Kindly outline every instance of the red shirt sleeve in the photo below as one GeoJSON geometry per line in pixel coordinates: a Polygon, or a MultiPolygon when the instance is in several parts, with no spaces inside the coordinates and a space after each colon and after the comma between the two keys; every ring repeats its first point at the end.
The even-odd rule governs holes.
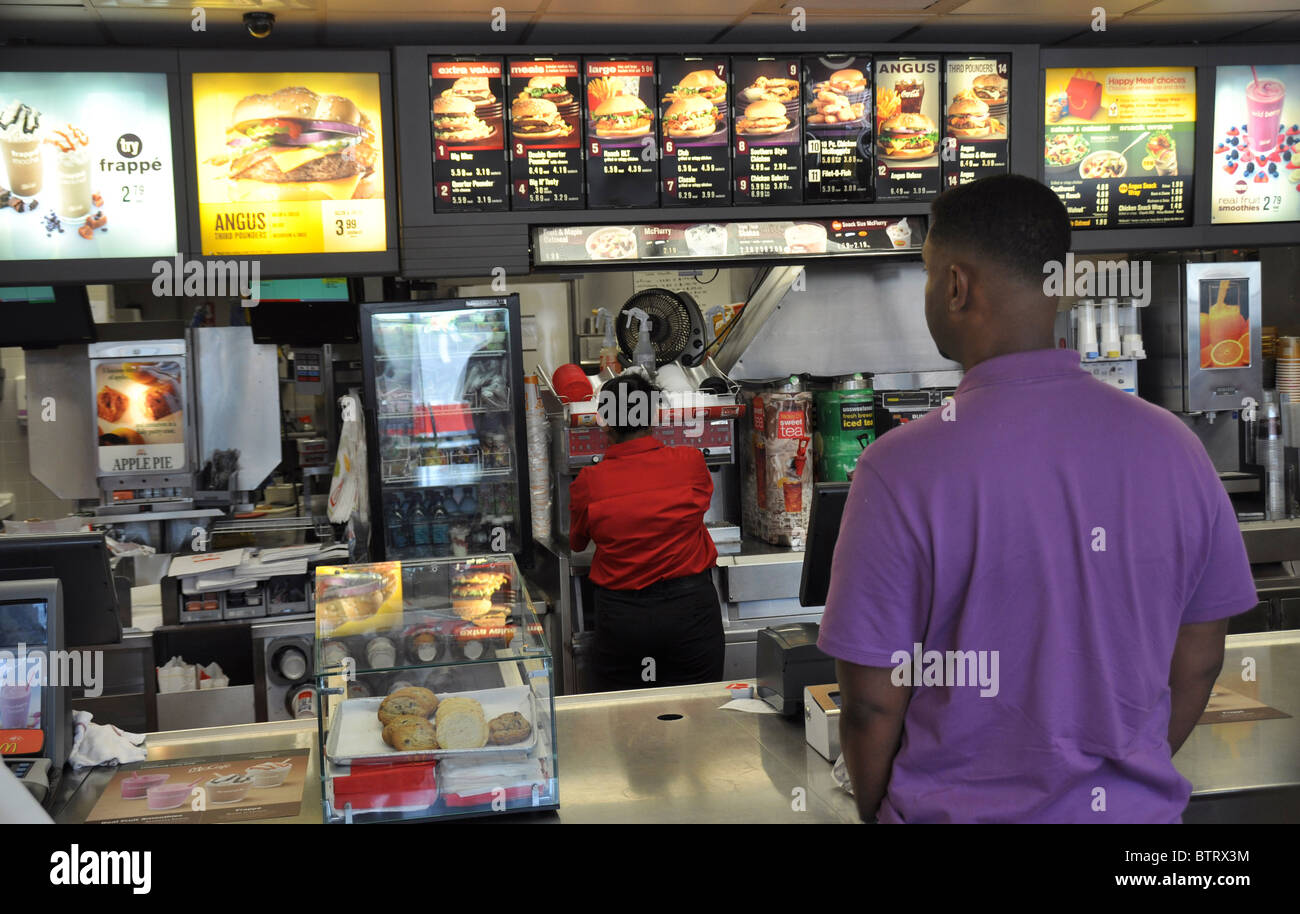
{"type": "Polygon", "coordinates": [[[590,531],[588,513],[588,494],[585,473],[581,471],[570,485],[570,503],[571,507],[570,528],[570,546],[573,552],[580,552],[586,549],[590,541],[590,531]]]}
{"type": "Polygon", "coordinates": [[[707,513],[710,506],[713,492],[712,478],[703,455],[697,450],[691,448],[690,453],[694,470],[691,479],[699,508],[702,514],[707,513]]]}

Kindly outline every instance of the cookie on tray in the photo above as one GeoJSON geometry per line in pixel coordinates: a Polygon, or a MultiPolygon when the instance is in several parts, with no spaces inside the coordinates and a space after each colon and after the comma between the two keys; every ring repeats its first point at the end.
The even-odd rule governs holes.
{"type": "Polygon", "coordinates": [[[406,694],[393,694],[385,698],[380,704],[377,712],[379,720],[386,725],[396,718],[402,716],[414,716],[428,719],[427,703],[417,696],[406,694]]]}
{"type": "Polygon", "coordinates": [[[531,724],[520,712],[509,712],[492,719],[489,723],[489,743],[493,745],[507,745],[524,742],[529,738],[532,732],[531,724]]]}
{"type": "Polygon", "coordinates": [[[476,749],[486,745],[489,733],[488,726],[480,703],[473,699],[461,697],[450,697],[442,700],[436,713],[436,735],[442,749],[476,749]]]}
{"type": "Polygon", "coordinates": [[[396,749],[404,751],[415,750],[433,750],[439,748],[434,725],[426,717],[416,716],[397,716],[387,723],[382,732],[382,737],[385,743],[396,749]]]}
{"type": "Polygon", "coordinates": [[[426,688],[413,686],[407,686],[395,690],[389,693],[389,697],[398,696],[407,696],[415,699],[425,710],[424,717],[432,717],[436,711],[439,704],[439,700],[434,692],[426,688]]]}

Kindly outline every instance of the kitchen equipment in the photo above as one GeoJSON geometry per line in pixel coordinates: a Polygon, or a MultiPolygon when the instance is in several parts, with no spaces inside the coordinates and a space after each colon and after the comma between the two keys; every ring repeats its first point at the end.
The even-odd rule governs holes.
{"type": "Polygon", "coordinates": [[[650,321],[649,335],[656,367],[678,360],[686,367],[699,365],[705,357],[706,337],[705,323],[698,305],[690,295],[657,288],[639,291],[623,304],[616,326],[618,343],[626,361],[636,363],[634,355],[641,333],[640,326],[630,326],[626,315],[639,308],[650,321]]]}
{"type": "Polygon", "coordinates": [[[835,661],[816,646],[820,626],[815,623],[792,623],[763,629],[757,633],[756,668],[759,697],[785,716],[797,716],[803,703],[805,687],[835,680],[835,661]]]}
{"type": "Polygon", "coordinates": [[[775,380],[746,382],[744,392],[747,420],[740,448],[742,456],[742,525],[746,534],[773,544],[802,548],[805,542],[813,479],[813,461],[808,451],[812,438],[813,396],[798,375],[775,380]]]}
{"type": "Polygon", "coordinates": [[[858,459],[867,445],[875,440],[874,413],[874,393],[870,374],[860,372],[837,379],[832,390],[818,391],[814,396],[816,407],[817,429],[813,439],[817,481],[836,482],[851,480],[858,459]]]}
{"type": "Polygon", "coordinates": [[[552,378],[552,386],[564,402],[579,402],[590,400],[594,393],[590,379],[579,365],[568,363],[557,368],[552,378]]]}
{"type": "Polygon", "coordinates": [[[836,683],[804,687],[805,742],[832,764],[840,754],[839,728],[841,711],[840,692],[836,683]]]}

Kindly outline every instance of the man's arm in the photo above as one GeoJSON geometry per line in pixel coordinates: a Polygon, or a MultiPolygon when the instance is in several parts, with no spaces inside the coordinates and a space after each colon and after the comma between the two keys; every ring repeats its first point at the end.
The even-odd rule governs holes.
{"type": "Polygon", "coordinates": [[[1228,619],[1181,625],[1172,658],[1169,682],[1171,693],[1171,714],[1168,735],[1171,754],[1176,754],[1190,734],[1207,705],[1212,687],[1222,668],[1228,619]]]}
{"type": "Polygon", "coordinates": [[[838,686],[841,694],[840,740],[846,766],[852,785],[860,816],[865,821],[873,821],[886,792],[894,759],[900,747],[904,717],[913,689],[894,685],[891,681],[892,668],[862,666],[837,659],[836,665],[838,686]]]}
{"type": "Polygon", "coordinates": [[[587,499],[587,489],[586,482],[581,471],[570,486],[570,547],[573,552],[580,552],[586,549],[590,540],[590,531],[588,526],[587,499]]]}

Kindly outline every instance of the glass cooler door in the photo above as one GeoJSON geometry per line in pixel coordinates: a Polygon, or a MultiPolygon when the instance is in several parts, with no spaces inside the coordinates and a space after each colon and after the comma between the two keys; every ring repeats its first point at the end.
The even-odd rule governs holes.
{"type": "Polygon", "coordinates": [[[521,551],[530,529],[526,499],[518,297],[364,305],[363,328],[367,382],[370,392],[372,514],[379,554],[385,560],[454,557],[521,551]]]}

